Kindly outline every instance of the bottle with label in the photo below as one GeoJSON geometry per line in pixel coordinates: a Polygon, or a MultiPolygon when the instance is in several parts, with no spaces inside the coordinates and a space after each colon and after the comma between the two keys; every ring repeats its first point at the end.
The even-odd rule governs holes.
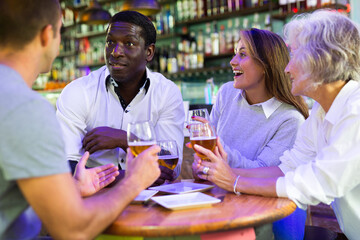
{"type": "Polygon", "coordinates": [[[239,18],[235,18],[234,22],[233,35],[233,42],[234,44],[233,49],[237,47],[238,42],[240,39],[240,20],[239,18]]]}
{"type": "Polygon", "coordinates": [[[179,21],[183,21],[184,19],[182,0],[177,0],[176,4],[177,20],[179,21]]]}
{"type": "Polygon", "coordinates": [[[220,8],[219,1],[221,0],[212,0],[212,15],[216,15],[220,13],[220,8]]]}
{"type": "Polygon", "coordinates": [[[203,31],[204,30],[200,29],[198,35],[196,39],[196,46],[197,64],[197,68],[203,68],[204,66],[204,40],[203,31]]]}
{"type": "Polygon", "coordinates": [[[236,10],[235,5],[235,1],[233,0],[227,0],[228,11],[231,12],[236,10]]]}
{"type": "Polygon", "coordinates": [[[183,16],[183,20],[189,20],[190,16],[189,1],[190,0],[182,0],[182,6],[183,16]]]}
{"type": "Polygon", "coordinates": [[[225,54],[227,52],[226,43],[225,26],[223,25],[220,26],[219,39],[219,53],[221,54],[225,54]]]}
{"type": "Polygon", "coordinates": [[[213,10],[212,4],[212,0],[206,0],[206,16],[212,16],[212,8],[213,10]]]}
{"type": "Polygon", "coordinates": [[[181,40],[178,44],[178,48],[177,55],[176,54],[178,69],[179,71],[183,71],[185,70],[184,61],[184,54],[182,41],[181,40]]]}
{"type": "Polygon", "coordinates": [[[234,0],[235,2],[235,10],[240,10],[244,8],[245,6],[245,2],[244,1],[246,0],[234,0]]]}
{"type": "Polygon", "coordinates": [[[220,13],[223,14],[229,11],[228,10],[227,0],[220,0],[220,13]]]}
{"type": "Polygon", "coordinates": [[[233,33],[232,20],[232,19],[229,19],[227,24],[226,37],[226,52],[231,53],[234,51],[233,33]]]}
{"type": "Polygon", "coordinates": [[[197,48],[196,43],[195,32],[191,32],[190,34],[189,43],[190,43],[189,50],[189,60],[190,64],[189,68],[192,69],[196,69],[197,67],[197,48]]]}
{"type": "Polygon", "coordinates": [[[257,13],[256,12],[253,16],[253,22],[252,27],[254,28],[261,29],[261,27],[259,21],[259,14],[257,13]]]}
{"type": "Polygon", "coordinates": [[[194,19],[197,18],[197,0],[189,0],[188,4],[189,6],[189,17],[190,19],[194,19]]]}
{"type": "Polygon", "coordinates": [[[219,55],[219,34],[217,28],[217,24],[215,20],[213,23],[213,30],[211,34],[211,41],[212,51],[212,55],[219,55]]]}
{"type": "Polygon", "coordinates": [[[197,18],[201,18],[205,16],[205,7],[204,0],[197,0],[197,8],[196,6],[197,12],[197,18]]]}
{"type": "Polygon", "coordinates": [[[167,65],[168,56],[168,52],[167,52],[166,48],[161,48],[163,49],[160,49],[159,61],[159,65],[160,71],[161,73],[165,73],[168,72],[167,65]]]}
{"type": "Polygon", "coordinates": [[[211,23],[207,22],[209,23],[206,23],[206,27],[205,42],[205,56],[210,56],[212,55],[212,51],[211,34],[211,23]]]}
{"type": "Polygon", "coordinates": [[[178,71],[177,60],[175,52],[175,45],[174,41],[171,45],[167,62],[167,69],[169,73],[176,73],[178,71]]]}

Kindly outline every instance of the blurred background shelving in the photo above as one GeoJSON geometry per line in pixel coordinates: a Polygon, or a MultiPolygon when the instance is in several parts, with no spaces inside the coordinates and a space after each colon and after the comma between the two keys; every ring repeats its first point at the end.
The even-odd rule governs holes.
{"type": "MultiPolygon", "coordinates": [[[[192,104],[212,104],[218,89],[222,84],[233,80],[233,75],[229,63],[233,55],[233,49],[239,38],[239,30],[253,27],[272,31],[282,35],[282,27],[293,15],[324,7],[336,9],[350,15],[351,3],[347,0],[158,0],[157,3],[160,7],[156,13],[152,12],[149,17],[153,22],[157,31],[156,53],[154,59],[147,65],[151,70],[160,72],[176,83],[182,93],[184,101],[188,101],[192,104]]],[[[40,75],[32,88],[41,90],[45,97],[48,91],[53,100],[66,84],[104,65],[104,48],[107,24],[88,24],[80,22],[80,16],[87,9],[97,3],[104,10],[108,11],[111,16],[120,11],[128,4],[137,1],[117,0],[60,0],[63,11],[63,21],[62,38],[59,56],[55,59],[52,70],[47,74],[40,75]]]]}

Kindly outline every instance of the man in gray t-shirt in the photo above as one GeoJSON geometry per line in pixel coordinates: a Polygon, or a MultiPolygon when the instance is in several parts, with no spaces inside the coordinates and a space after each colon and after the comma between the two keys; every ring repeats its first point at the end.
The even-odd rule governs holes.
{"type": "MultiPolygon", "coordinates": [[[[48,102],[35,92],[30,89],[39,73],[49,71],[52,63],[59,51],[61,20],[61,9],[57,0],[0,0],[0,7],[2,11],[0,18],[0,81],[2,85],[0,91],[0,239],[34,239],[39,232],[41,221],[54,239],[92,239],[104,230],[142,190],[148,187],[160,176],[157,153],[161,150],[158,146],[154,146],[145,151],[135,158],[130,152],[127,157],[127,171],[124,179],[108,190],[93,196],[81,198],[92,194],[116,178],[111,174],[101,178],[98,173],[104,171],[103,167],[85,170],[85,164],[89,156],[87,151],[80,160],[74,178],[70,174],[68,164],[65,158],[64,147],[59,126],[56,119],[54,110],[48,102]]],[[[109,167],[110,173],[115,168],[109,167]]],[[[138,51],[146,52],[142,48],[138,51]]]]}

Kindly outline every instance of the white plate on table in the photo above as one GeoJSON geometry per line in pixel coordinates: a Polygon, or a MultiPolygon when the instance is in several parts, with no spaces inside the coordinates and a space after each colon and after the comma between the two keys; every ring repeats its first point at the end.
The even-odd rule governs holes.
{"type": "Polygon", "coordinates": [[[195,192],[193,193],[172,195],[160,196],[152,197],[151,200],[152,200],[164,207],[168,209],[175,210],[186,209],[190,208],[203,207],[207,207],[212,205],[213,204],[221,202],[221,200],[217,198],[199,192],[195,192]]]}
{"type": "Polygon", "coordinates": [[[156,190],[142,190],[144,191],[139,192],[141,193],[132,201],[136,203],[137,202],[143,202],[147,201],[157,193],[159,192],[156,190]]]}
{"type": "Polygon", "coordinates": [[[173,193],[177,194],[188,193],[194,192],[205,191],[209,189],[214,187],[214,185],[203,184],[190,182],[178,182],[180,183],[167,184],[155,187],[150,187],[149,189],[151,190],[155,190],[168,193],[173,193]]]}

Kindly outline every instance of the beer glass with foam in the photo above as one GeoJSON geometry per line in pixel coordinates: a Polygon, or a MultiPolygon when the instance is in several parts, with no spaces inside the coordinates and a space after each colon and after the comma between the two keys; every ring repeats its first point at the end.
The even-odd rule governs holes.
{"type": "Polygon", "coordinates": [[[158,153],[159,159],[159,165],[166,167],[172,170],[174,170],[177,165],[179,157],[179,154],[177,145],[176,141],[172,140],[160,140],[162,141],[157,141],[157,145],[161,147],[161,151],[158,153]]]}
{"type": "MultiPolygon", "coordinates": [[[[191,145],[193,146],[196,144],[201,146],[212,151],[214,151],[216,146],[216,135],[215,128],[209,123],[205,123],[198,122],[191,124],[189,129],[190,131],[190,137],[191,145]]],[[[204,155],[200,153],[195,151],[198,156],[203,160],[207,159],[208,158],[204,155]]]]}
{"type": "Polygon", "coordinates": [[[151,122],[145,121],[141,122],[133,122],[128,124],[127,132],[127,136],[128,146],[130,147],[131,151],[135,157],[148,148],[156,144],[156,140],[154,128],[151,122]]]}

